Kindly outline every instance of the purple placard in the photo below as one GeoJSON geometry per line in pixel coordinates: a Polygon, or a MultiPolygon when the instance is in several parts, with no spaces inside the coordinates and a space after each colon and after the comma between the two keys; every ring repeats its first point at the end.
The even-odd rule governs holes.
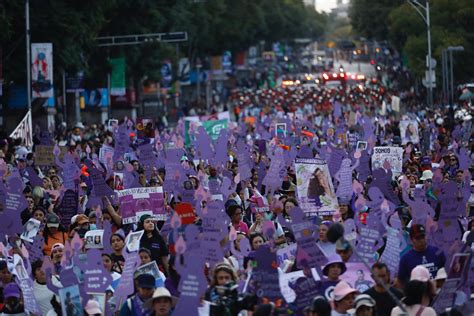
{"type": "Polygon", "coordinates": [[[58,212],[59,217],[60,215],[61,222],[64,226],[68,227],[71,221],[72,216],[76,215],[78,212],[79,203],[78,198],[78,192],[71,190],[66,190],[62,198],[60,206],[58,212]]]}
{"type": "Polygon", "coordinates": [[[134,290],[134,273],[139,265],[140,259],[137,252],[128,253],[125,249],[123,255],[126,256],[123,271],[119,282],[116,289],[115,288],[114,296],[116,300],[117,304],[117,310],[119,310],[123,303],[129,295],[133,294],[134,290]]]}
{"type": "Polygon", "coordinates": [[[400,258],[401,249],[400,248],[401,241],[400,240],[400,231],[391,227],[387,227],[387,240],[385,248],[380,260],[381,262],[385,263],[390,268],[392,280],[395,277],[398,270],[400,258]]]}
{"type": "Polygon", "coordinates": [[[135,188],[118,191],[117,193],[121,207],[122,220],[123,224],[135,223],[139,220],[138,216],[148,213],[158,220],[166,220],[166,215],[164,207],[164,202],[163,187],[145,187],[143,188],[135,188]]]}
{"type": "Polygon", "coordinates": [[[299,250],[304,252],[304,259],[297,258],[298,265],[302,268],[311,268],[326,265],[327,259],[322,251],[316,243],[316,239],[313,233],[316,229],[313,224],[313,223],[304,219],[304,214],[302,209],[298,207],[295,207],[290,210],[292,221],[291,228],[295,237],[299,250]]]}

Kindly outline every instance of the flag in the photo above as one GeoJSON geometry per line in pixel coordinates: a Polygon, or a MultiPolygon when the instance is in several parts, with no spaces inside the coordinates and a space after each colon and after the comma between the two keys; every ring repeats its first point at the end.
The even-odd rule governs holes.
{"type": "Polygon", "coordinates": [[[28,111],[28,112],[9,137],[13,138],[14,139],[20,138],[25,140],[25,146],[31,148],[33,145],[32,129],[31,110],[28,111]]]}
{"type": "Polygon", "coordinates": [[[54,96],[53,89],[53,50],[52,43],[33,43],[31,46],[31,73],[32,95],[35,98],[49,98],[54,96]]]}

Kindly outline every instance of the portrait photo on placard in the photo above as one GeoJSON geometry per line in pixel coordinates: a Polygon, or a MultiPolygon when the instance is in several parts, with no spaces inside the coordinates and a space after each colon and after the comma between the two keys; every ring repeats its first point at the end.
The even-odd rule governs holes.
{"type": "Polygon", "coordinates": [[[141,231],[133,232],[128,235],[126,241],[126,246],[128,251],[131,252],[135,252],[139,250],[140,244],[140,240],[144,232],[142,229],[141,231]]]}
{"type": "Polygon", "coordinates": [[[99,307],[102,313],[102,315],[105,315],[106,301],[106,294],[104,293],[102,293],[88,292],[89,300],[94,300],[99,303],[99,307]]]}
{"type": "Polygon", "coordinates": [[[40,228],[41,222],[33,218],[30,218],[27,223],[23,226],[23,231],[21,235],[21,239],[22,239],[29,242],[33,242],[34,237],[38,234],[40,228]]]}
{"type": "Polygon", "coordinates": [[[81,302],[81,298],[80,294],[79,285],[77,284],[71,286],[59,289],[59,293],[61,305],[62,313],[63,315],[72,316],[83,316],[83,306],[81,302]]]}
{"type": "Polygon", "coordinates": [[[460,279],[462,276],[467,264],[469,261],[469,254],[465,253],[458,253],[453,256],[450,266],[448,274],[448,279],[460,279]]]}
{"type": "Polygon", "coordinates": [[[94,249],[92,248],[98,249],[102,249],[103,247],[103,236],[104,230],[92,230],[85,233],[85,248],[88,249],[94,249]]]}
{"type": "Polygon", "coordinates": [[[358,151],[362,151],[367,149],[368,143],[367,141],[357,141],[357,145],[356,148],[358,151]]]}

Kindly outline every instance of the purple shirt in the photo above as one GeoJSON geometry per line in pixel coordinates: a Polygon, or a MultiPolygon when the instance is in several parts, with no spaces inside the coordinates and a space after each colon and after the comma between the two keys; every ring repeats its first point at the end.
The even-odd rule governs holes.
{"type": "Polygon", "coordinates": [[[399,265],[398,277],[401,281],[405,283],[409,280],[412,269],[418,265],[422,265],[426,267],[429,271],[432,279],[436,276],[438,269],[444,267],[446,260],[445,256],[443,251],[433,246],[428,246],[425,250],[421,252],[416,251],[413,249],[410,250],[405,254],[401,257],[399,265]]]}

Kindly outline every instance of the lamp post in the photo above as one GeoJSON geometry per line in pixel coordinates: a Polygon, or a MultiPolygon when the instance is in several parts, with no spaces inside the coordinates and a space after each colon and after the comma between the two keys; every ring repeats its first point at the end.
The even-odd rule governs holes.
{"type": "Polygon", "coordinates": [[[433,93],[432,70],[432,61],[431,40],[430,17],[430,13],[429,0],[426,1],[426,5],[423,5],[416,0],[409,0],[409,2],[423,19],[426,25],[427,29],[428,51],[428,79],[427,83],[428,93],[428,106],[431,107],[433,106],[433,93]],[[424,14],[423,11],[421,11],[424,10],[424,14]]]}

